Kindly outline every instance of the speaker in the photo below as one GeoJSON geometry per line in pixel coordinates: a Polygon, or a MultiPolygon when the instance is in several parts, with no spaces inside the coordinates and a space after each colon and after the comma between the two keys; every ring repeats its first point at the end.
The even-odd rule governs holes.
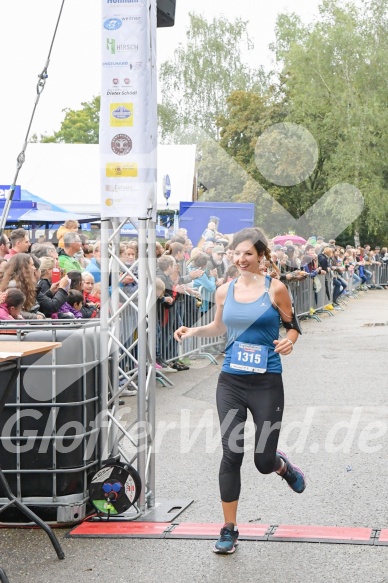
{"type": "Polygon", "coordinates": [[[170,27],[174,25],[175,17],[176,0],[157,0],[157,27],[170,27]]]}

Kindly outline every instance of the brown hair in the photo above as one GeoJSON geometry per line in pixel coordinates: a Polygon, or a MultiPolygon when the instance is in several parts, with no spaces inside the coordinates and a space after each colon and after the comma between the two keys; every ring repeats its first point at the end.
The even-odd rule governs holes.
{"type": "Polygon", "coordinates": [[[235,250],[238,245],[244,241],[251,241],[257,252],[259,256],[264,254],[267,260],[270,260],[270,254],[271,252],[268,246],[268,242],[266,237],[263,231],[257,227],[253,227],[244,229],[238,232],[233,236],[233,240],[229,247],[234,250],[235,250]]]}
{"type": "Polygon", "coordinates": [[[34,280],[30,267],[31,255],[24,253],[18,253],[9,260],[0,283],[0,291],[5,291],[9,286],[10,281],[14,280],[18,288],[22,290],[26,297],[24,305],[25,310],[29,310],[36,304],[36,283],[34,280]]]}

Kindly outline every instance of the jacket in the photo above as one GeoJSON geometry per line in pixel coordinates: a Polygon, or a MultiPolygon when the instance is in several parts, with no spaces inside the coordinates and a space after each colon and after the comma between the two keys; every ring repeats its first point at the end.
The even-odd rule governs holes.
{"type": "Polygon", "coordinates": [[[70,271],[75,270],[82,272],[84,270],[83,269],[79,262],[73,257],[66,254],[64,250],[60,249],[58,249],[58,254],[59,258],[58,259],[59,265],[66,273],[70,271]]]}
{"type": "Polygon", "coordinates": [[[41,279],[37,284],[37,300],[39,304],[39,308],[42,313],[47,317],[51,317],[52,314],[57,312],[60,308],[66,301],[68,296],[67,292],[63,288],[59,288],[57,292],[53,295],[50,289],[50,284],[49,280],[45,279],[41,279]]]}
{"type": "Polygon", "coordinates": [[[14,320],[14,319],[9,313],[8,309],[7,304],[3,303],[4,304],[0,304],[0,320],[14,320]]]}

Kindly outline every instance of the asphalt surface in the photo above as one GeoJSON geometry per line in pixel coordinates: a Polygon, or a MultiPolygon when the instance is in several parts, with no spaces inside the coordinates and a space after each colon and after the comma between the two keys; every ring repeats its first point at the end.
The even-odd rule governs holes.
{"type": "MultiPolygon", "coordinates": [[[[302,525],[360,526],[379,529],[388,527],[387,502],[388,493],[386,456],[388,428],[388,291],[371,290],[358,299],[351,300],[344,311],[322,316],[322,322],[303,321],[303,332],[291,357],[283,358],[286,401],[281,446],[307,474],[308,484],[304,494],[296,495],[277,475],[261,476],[254,468],[251,451],[246,454],[243,466],[239,522],[302,525]]],[[[213,541],[202,540],[69,539],[68,528],[55,530],[66,554],[65,561],[58,561],[45,533],[34,529],[0,529],[1,566],[6,570],[11,583],[127,582],[131,581],[150,583],[220,581],[315,583],[331,582],[372,583],[388,583],[387,561],[388,547],[353,545],[242,541],[235,555],[219,556],[211,552],[213,541]]],[[[182,522],[223,522],[218,491],[218,469],[221,453],[216,434],[218,428],[215,407],[215,388],[220,366],[197,359],[188,371],[170,375],[175,384],[172,388],[157,387],[157,423],[163,423],[165,432],[157,453],[157,498],[177,499],[191,498],[195,501],[178,519],[182,522]]],[[[134,407],[135,397],[128,397],[125,406],[134,407]]]]}

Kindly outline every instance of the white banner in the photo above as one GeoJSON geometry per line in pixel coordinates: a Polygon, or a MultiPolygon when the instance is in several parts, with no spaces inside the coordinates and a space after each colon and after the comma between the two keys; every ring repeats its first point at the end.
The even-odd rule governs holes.
{"type": "Polygon", "coordinates": [[[151,217],[156,221],[156,158],[157,134],[156,20],[156,0],[102,0],[102,76],[100,120],[101,217],[105,218],[114,217],[151,217]]]}

